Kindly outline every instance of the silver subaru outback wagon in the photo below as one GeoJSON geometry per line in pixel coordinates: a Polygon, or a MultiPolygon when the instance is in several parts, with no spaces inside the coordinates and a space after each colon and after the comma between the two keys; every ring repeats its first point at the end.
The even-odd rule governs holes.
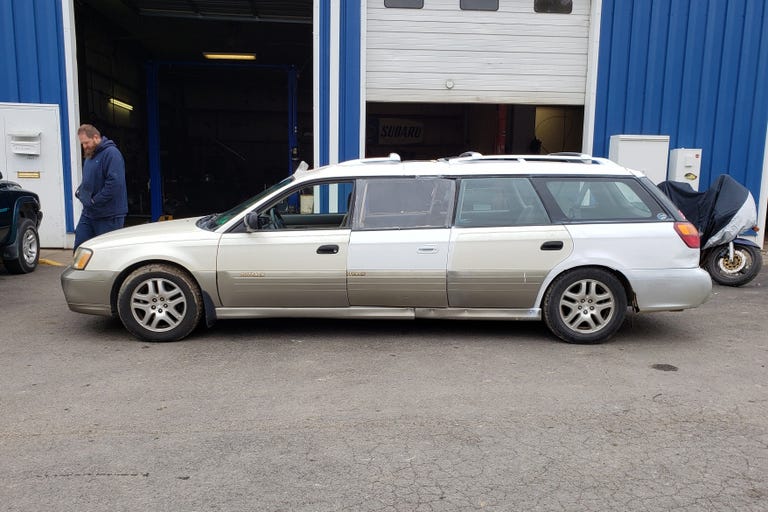
{"type": "Polygon", "coordinates": [[[711,295],[711,278],[699,266],[699,234],[644,175],[603,159],[580,156],[483,156],[474,154],[435,161],[401,162],[398,156],[351,161],[310,170],[303,164],[292,176],[228,211],[202,217],[169,221],[126,228],[91,239],[77,249],[73,263],[60,278],[71,311],[119,317],[127,330],[144,341],[174,341],[186,337],[201,323],[211,326],[217,319],[273,317],[321,317],[325,318],[543,320],[554,335],[569,343],[597,343],[607,340],[620,328],[630,307],[636,312],[682,310],[700,305],[711,295]]]}

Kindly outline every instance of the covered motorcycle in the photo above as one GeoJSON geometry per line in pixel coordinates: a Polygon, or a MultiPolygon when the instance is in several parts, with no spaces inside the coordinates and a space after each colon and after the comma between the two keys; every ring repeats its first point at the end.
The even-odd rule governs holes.
{"type": "Polygon", "coordinates": [[[722,285],[733,286],[740,286],[749,282],[756,277],[762,266],[762,256],[759,245],[738,235],[750,229],[757,231],[757,213],[755,201],[749,190],[728,175],[720,175],[710,188],[702,192],[695,191],[687,182],[663,181],[658,186],[698,229],[701,235],[702,250],[701,255],[701,265],[712,277],[714,281],[722,285]]]}

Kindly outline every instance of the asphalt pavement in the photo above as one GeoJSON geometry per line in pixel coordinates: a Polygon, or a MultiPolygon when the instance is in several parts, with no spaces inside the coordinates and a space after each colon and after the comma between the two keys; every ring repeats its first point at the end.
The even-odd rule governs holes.
{"type": "Polygon", "coordinates": [[[0,505],[2,511],[357,511],[768,511],[768,270],[744,288],[714,287],[711,299],[699,308],[678,313],[630,314],[620,332],[608,343],[589,347],[556,342],[541,322],[261,320],[223,321],[180,342],[151,344],[135,340],[116,320],[69,312],[58,281],[71,251],[43,251],[42,258],[51,261],[26,276],[11,276],[0,267],[0,505]]]}

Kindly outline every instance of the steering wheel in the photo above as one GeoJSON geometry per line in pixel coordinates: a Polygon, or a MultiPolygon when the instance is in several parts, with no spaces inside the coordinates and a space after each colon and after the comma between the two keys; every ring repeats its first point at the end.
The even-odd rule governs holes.
{"type": "Polygon", "coordinates": [[[284,221],[282,217],[277,208],[278,207],[274,207],[269,210],[269,217],[272,230],[273,229],[283,229],[285,225],[284,221]]]}

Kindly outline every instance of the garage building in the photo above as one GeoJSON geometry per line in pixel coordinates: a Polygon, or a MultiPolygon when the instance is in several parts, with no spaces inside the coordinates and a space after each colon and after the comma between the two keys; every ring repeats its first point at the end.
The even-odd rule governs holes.
{"type": "MultiPolygon", "coordinates": [[[[127,161],[131,223],[221,211],[292,172],[301,160],[317,165],[396,151],[404,158],[438,158],[471,150],[484,153],[579,152],[612,157],[623,140],[663,143],[661,173],[665,173],[670,149],[697,148],[696,175],[701,190],[725,172],[747,186],[759,201],[760,225],[764,227],[768,192],[766,146],[768,138],[768,8],[762,0],[704,1],[688,0],[291,0],[8,0],[0,3],[0,124],[3,134],[0,163],[6,176],[41,194],[46,217],[40,232],[44,247],[71,247],[79,206],[73,195],[83,166],[75,133],[79,123],[92,123],[117,142],[127,161]],[[14,143],[39,144],[39,152],[17,152],[14,143]]],[[[345,208],[333,193],[321,193],[313,207],[333,211],[345,208]]]]}

